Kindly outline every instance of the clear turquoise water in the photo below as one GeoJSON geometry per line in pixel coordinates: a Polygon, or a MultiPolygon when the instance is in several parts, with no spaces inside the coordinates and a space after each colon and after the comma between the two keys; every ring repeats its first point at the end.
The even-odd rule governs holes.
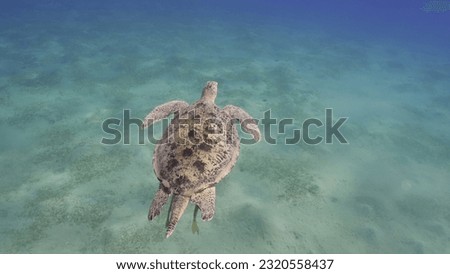
{"type": "MultiPolygon", "coordinates": [[[[0,252],[5,253],[450,253],[450,127],[450,96],[449,11],[427,12],[421,9],[427,1],[408,1],[392,4],[352,1],[340,6],[329,1],[284,2],[254,1],[219,3],[208,1],[152,1],[151,5],[136,1],[129,5],[116,1],[90,3],[84,2],[21,1],[2,5],[0,24],[0,187],[0,252]],[[272,134],[278,141],[277,146],[263,142],[242,146],[240,159],[234,169],[217,187],[216,215],[212,221],[199,223],[200,235],[191,234],[193,205],[188,208],[172,237],[165,239],[165,212],[153,222],[147,222],[147,211],[158,185],[151,166],[153,144],[138,145],[135,131],[130,145],[102,146],[102,122],[109,117],[120,118],[124,109],[131,109],[132,116],[142,118],[154,107],[169,100],[179,99],[194,103],[207,80],[219,81],[218,105],[237,104],[259,119],[269,108],[276,119],[293,118],[295,122],[284,134],[272,134]],[[308,117],[324,120],[325,108],[333,108],[335,117],[350,117],[341,129],[350,144],[306,144],[284,145],[283,140],[308,117]]],[[[312,133],[324,134],[319,128],[312,133]]]]}

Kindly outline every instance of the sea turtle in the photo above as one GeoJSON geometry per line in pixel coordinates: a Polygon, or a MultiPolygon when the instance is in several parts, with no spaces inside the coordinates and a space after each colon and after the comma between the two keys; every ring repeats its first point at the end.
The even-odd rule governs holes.
{"type": "Polygon", "coordinates": [[[191,105],[183,101],[172,101],[158,106],[145,117],[142,127],[146,127],[157,121],[174,114],[170,124],[165,131],[155,147],[153,158],[153,165],[154,171],[160,183],[149,210],[148,219],[151,220],[160,214],[161,209],[171,195],[173,196],[168,218],[166,237],[170,236],[173,232],[177,223],[188,205],[189,201],[193,202],[201,211],[203,221],[211,220],[215,211],[215,185],[229,173],[238,159],[240,142],[234,121],[239,121],[243,131],[251,134],[256,143],[260,138],[260,132],[256,123],[249,114],[239,107],[228,105],[221,109],[214,103],[218,90],[218,82],[208,81],[204,88],[200,99],[191,105]]]}

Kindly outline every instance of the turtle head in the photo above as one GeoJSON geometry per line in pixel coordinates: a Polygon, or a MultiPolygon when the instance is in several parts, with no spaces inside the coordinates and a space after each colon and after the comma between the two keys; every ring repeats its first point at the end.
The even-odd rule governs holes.
{"type": "Polygon", "coordinates": [[[203,89],[201,100],[214,103],[216,97],[218,92],[218,83],[214,81],[208,81],[203,89]]]}

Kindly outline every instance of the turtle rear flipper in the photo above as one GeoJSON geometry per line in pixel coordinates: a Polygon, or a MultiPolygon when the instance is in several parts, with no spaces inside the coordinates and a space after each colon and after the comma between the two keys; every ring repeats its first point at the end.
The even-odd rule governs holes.
{"type": "Polygon", "coordinates": [[[196,193],[191,197],[191,201],[197,205],[200,209],[202,213],[202,220],[207,221],[211,220],[213,218],[215,211],[215,187],[210,187],[198,193],[196,193]]]}
{"type": "Polygon", "coordinates": [[[161,209],[168,199],[171,194],[169,189],[165,187],[161,182],[159,188],[152,202],[148,215],[148,219],[151,220],[153,219],[160,214],[161,209]]]}

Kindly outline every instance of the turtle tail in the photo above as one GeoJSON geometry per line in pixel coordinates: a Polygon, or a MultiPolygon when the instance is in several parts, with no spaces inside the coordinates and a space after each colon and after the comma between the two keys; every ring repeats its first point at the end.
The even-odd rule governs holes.
{"type": "Polygon", "coordinates": [[[170,218],[168,223],[167,226],[166,238],[170,237],[175,229],[176,225],[184,212],[188,204],[190,199],[187,197],[180,195],[174,195],[172,202],[172,204],[170,214],[170,218]]]}
{"type": "Polygon", "coordinates": [[[191,229],[192,229],[192,233],[195,234],[195,233],[199,234],[199,229],[197,223],[196,218],[199,208],[196,204],[194,211],[193,219],[191,229]]]}

